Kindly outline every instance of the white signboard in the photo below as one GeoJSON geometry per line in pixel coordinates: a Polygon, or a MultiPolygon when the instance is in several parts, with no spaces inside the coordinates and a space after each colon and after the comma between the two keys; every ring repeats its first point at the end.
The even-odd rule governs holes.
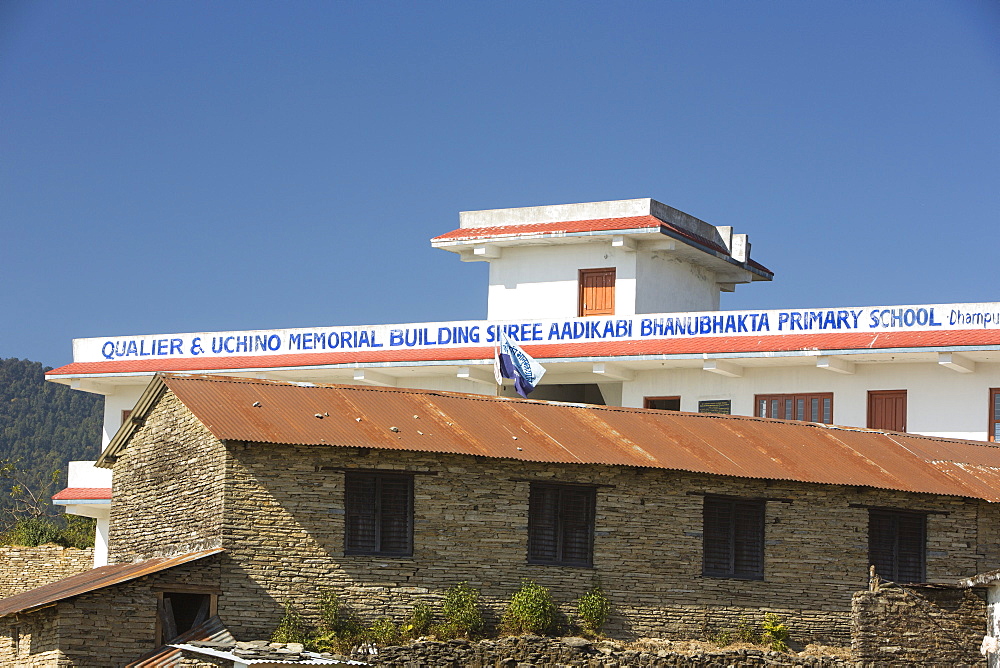
{"type": "Polygon", "coordinates": [[[499,322],[475,321],[220,332],[153,335],[79,339],[74,341],[74,362],[215,357],[245,357],[316,352],[452,348],[494,346],[501,328],[514,340],[524,344],[667,339],[693,337],[731,337],[822,333],[1000,329],[1000,302],[932,305],[760,311],[722,311],[499,322]]]}

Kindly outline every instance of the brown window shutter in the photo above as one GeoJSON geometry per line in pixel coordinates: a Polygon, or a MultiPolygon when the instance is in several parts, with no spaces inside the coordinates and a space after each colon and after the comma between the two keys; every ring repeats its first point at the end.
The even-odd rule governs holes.
{"type": "Polygon", "coordinates": [[[874,566],[878,575],[893,582],[909,583],[925,581],[926,544],[926,515],[922,513],[876,509],[870,509],[869,514],[869,563],[874,566]]]}
{"type": "Polygon", "coordinates": [[[906,432],[906,403],[907,395],[905,390],[895,390],[891,391],[868,391],[868,404],[867,427],[873,429],[880,429],[901,432],[906,432]]]}
{"type": "Polygon", "coordinates": [[[615,311],[615,292],[616,268],[602,268],[600,269],[584,269],[579,271],[579,303],[578,316],[586,316],[613,315],[615,311]]]}

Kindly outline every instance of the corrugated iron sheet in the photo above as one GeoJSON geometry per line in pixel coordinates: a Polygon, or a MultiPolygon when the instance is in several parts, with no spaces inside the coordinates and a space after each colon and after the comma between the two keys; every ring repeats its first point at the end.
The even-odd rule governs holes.
{"type": "MultiPolygon", "coordinates": [[[[218,642],[235,642],[235,638],[223,624],[219,616],[213,616],[201,624],[180,635],[170,642],[174,644],[180,644],[195,641],[218,642]]],[[[124,668],[171,668],[180,664],[183,658],[183,651],[176,647],[166,645],[145,655],[135,662],[129,664],[124,668]]]]}
{"type": "Polygon", "coordinates": [[[188,553],[167,558],[157,558],[135,563],[107,565],[77,574],[72,576],[5,599],[0,600],[0,617],[15,613],[28,611],[79,595],[162,571],[222,552],[221,548],[188,553]]]}
{"type": "MultiPolygon", "coordinates": [[[[670,412],[501,398],[436,391],[341,385],[319,385],[260,380],[164,374],[153,381],[148,393],[165,384],[218,439],[270,443],[361,447],[472,455],[538,462],[600,464],[645,467],[754,478],[859,486],[960,496],[1000,502],[1000,449],[983,443],[771,419],[670,412]]],[[[125,445],[127,436],[119,433],[104,455],[112,454],[125,445]]]]}

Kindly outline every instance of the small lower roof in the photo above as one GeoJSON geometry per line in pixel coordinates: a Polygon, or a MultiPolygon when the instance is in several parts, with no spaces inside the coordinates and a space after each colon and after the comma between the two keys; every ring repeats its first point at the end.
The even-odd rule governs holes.
{"type": "Polygon", "coordinates": [[[0,600],[0,617],[16,613],[26,612],[86,593],[122,583],[159,572],[222,552],[221,548],[207,550],[125,564],[115,564],[100,567],[0,600]]]}

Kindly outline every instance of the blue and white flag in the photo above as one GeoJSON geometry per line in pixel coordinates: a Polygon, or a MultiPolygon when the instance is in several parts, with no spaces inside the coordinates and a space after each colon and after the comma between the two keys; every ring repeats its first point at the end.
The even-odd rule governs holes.
{"type": "Polygon", "coordinates": [[[535,387],[545,373],[545,369],[507,336],[505,330],[501,327],[499,331],[498,345],[495,349],[494,372],[498,385],[502,386],[504,378],[515,380],[515,388],[518,394],[525,398],[535,387]]]}

